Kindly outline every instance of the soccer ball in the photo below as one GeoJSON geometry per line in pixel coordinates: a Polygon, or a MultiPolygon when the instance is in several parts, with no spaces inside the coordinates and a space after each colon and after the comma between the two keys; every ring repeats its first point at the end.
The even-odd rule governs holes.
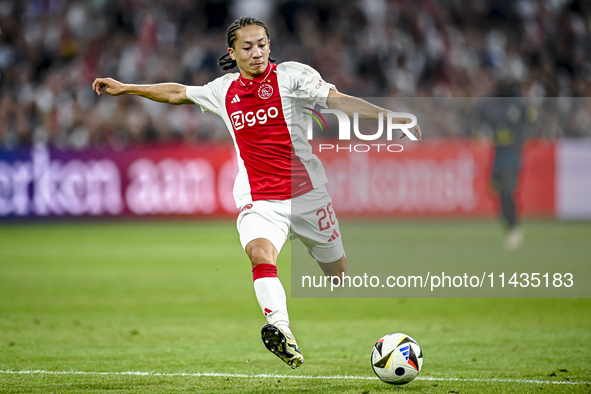
{"type": "Polygon", "coordinates": [[[387,383],[399,385],[409,383],[417,377],[423,365],[423,356],[422,351],[418,343],[411,337],[402,333],[392,333],[382,337],[374,346],[371,353],[371,363],[373,370],[379,379],[387,383]]]}

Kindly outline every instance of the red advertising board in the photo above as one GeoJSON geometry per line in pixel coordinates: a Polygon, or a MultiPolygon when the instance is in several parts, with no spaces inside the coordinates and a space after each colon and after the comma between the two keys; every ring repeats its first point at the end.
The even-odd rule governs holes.
{"type": "MultiPolygon", "coordinates": [[[[323,162],[330,180],[328,188],[340,215],[359,216],[448,217],[478,217],[495,215],[497,211],[497,201],[491,185],[491,178],[494,150],[492,145],[485,141],[453,140],[435,140],[418,143],[406,143],[401,153],[392,148],[389,152],[384,145],[378,152],[377,147],[363,144],[351,145],[341,143],[337,152],[337,144],[317,143],[314,150],[323,162]]],[[[523,167],[516,195],[520,210],[526,215],[549,216],[554,214],[554,142],[533,141],[524,148],[523,167]]]]}
{"type": "MultiPolygon", "coordinates": [[[[101,151],[65,152],[38,147],[25,151],[0,151],[0,217],[53,216],[189,216],[234,217],[237,213],[232,194],[233,182],[237,170],[234,147],[227,145],[213,146],[165,146],[145,147],[120,151],[101,151]]],[[[400,145],[371,147],[368,152],[362,143],[348,148],[340,141],[340,149],[320,149],[320,143],[314,143],[314,151],[323,161],[330,181],[327,186],[340,217],[492,217],[497,213],[496,200],[490,185],[493,154],[493,147],[489,142],[460,140],[434,140],[417,143],[406,143],[400,152],[400,145]]],[[[555,203],[555,142],[533,141],[524,148],[523,165],[517,196],[519,207],[523,214],[531,216],[553,216],[555,203]]]]}
{"type": "Polygon", "coordinates": [[[191,146],[169,146],[145,147],[120,151],[100,151],[66,152],[51,150],[46,147],[36,147],[28,151],[0,152],[0,217],[51,216],[142,216],[163,215],[172,216],[233,215],[237,212],[232,195],[233,180],[237,172],[233,149],[230,145],[197,147],[191,146]]]}
{"type": "Polygon", "coordinates": [[[556,164],[556,143],[552,141],[540,140],[532,140],[524,146],[523,159],[523,165],[519,180],[517,192],[517,201],[518,207],[523,214],[527,216],[555,216],[555,199],[557,183],[556,164]]]}

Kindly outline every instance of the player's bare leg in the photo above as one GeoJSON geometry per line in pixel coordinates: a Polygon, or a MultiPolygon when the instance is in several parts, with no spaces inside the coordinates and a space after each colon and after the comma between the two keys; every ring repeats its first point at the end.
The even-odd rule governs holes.
{"type": "Polygon", "coordinates": [[[291,332],[286,303],[286,296],[282,285],[277,275],[276,261],[278,256],[278,252],[270,241],[264,238],[257,238],[246,245],[245,250],[252,263],[255,293],[260,306],[269,324],[264,326],[261,332],[262,339],[266,348],[294,369],[303,363],[303,357],[300,352],[295,338],[291,332]]]}
{"type": "Polygon", "coordinates": [[[248,256],[251,261],[253,267],[259,264],[271,264],[275,265],[278,257],[278,252],[270,241],[264,238],[258,238],[251,241],[246,245],[245,250],[248,256]]]}
{"type": "MultiPolygon", "coordinates": [[[[326,277],[333,278],[333,283],[338,284],[342,283],[342,279],[347,273],[347,262],[346,255],[344,255],[336,261],[325,263],[321,262],[317,260],[317,262],[326,277]]],[[[309,254],[314,258],[311,252],[309,250],[309,254]]]]}
{"type": "Polygon", "coordinates": [[[346,275],[347,271],[347,262],[346,257],[344,254],[341,258],[335,261],[327,263],[318,262],[319,265],[323,272],[325,276],[330,276],[328,277],[336,276],[340,278],[342,275],[346,275]]]}

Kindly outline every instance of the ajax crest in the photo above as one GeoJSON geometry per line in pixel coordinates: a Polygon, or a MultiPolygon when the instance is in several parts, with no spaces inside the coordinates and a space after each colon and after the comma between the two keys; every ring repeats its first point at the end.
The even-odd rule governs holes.
{"type": "Polygon", "coordinates": [[[262,84],[258,89],[257,91],[257,95],[262,99],[266,99],[270,98],[273,94],[273,89],[271,85],[269,84],[262,84]]]}

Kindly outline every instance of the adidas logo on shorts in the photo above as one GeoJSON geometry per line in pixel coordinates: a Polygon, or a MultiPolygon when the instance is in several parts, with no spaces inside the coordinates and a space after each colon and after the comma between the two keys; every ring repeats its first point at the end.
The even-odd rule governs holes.
{"type": "Polygon", "coordinates": [[[340,236],[337,231],[336,228],[333,232],[333,233],[331,237],[327,242],[329,242],[333,241],[339,237],[340,236]]]}

